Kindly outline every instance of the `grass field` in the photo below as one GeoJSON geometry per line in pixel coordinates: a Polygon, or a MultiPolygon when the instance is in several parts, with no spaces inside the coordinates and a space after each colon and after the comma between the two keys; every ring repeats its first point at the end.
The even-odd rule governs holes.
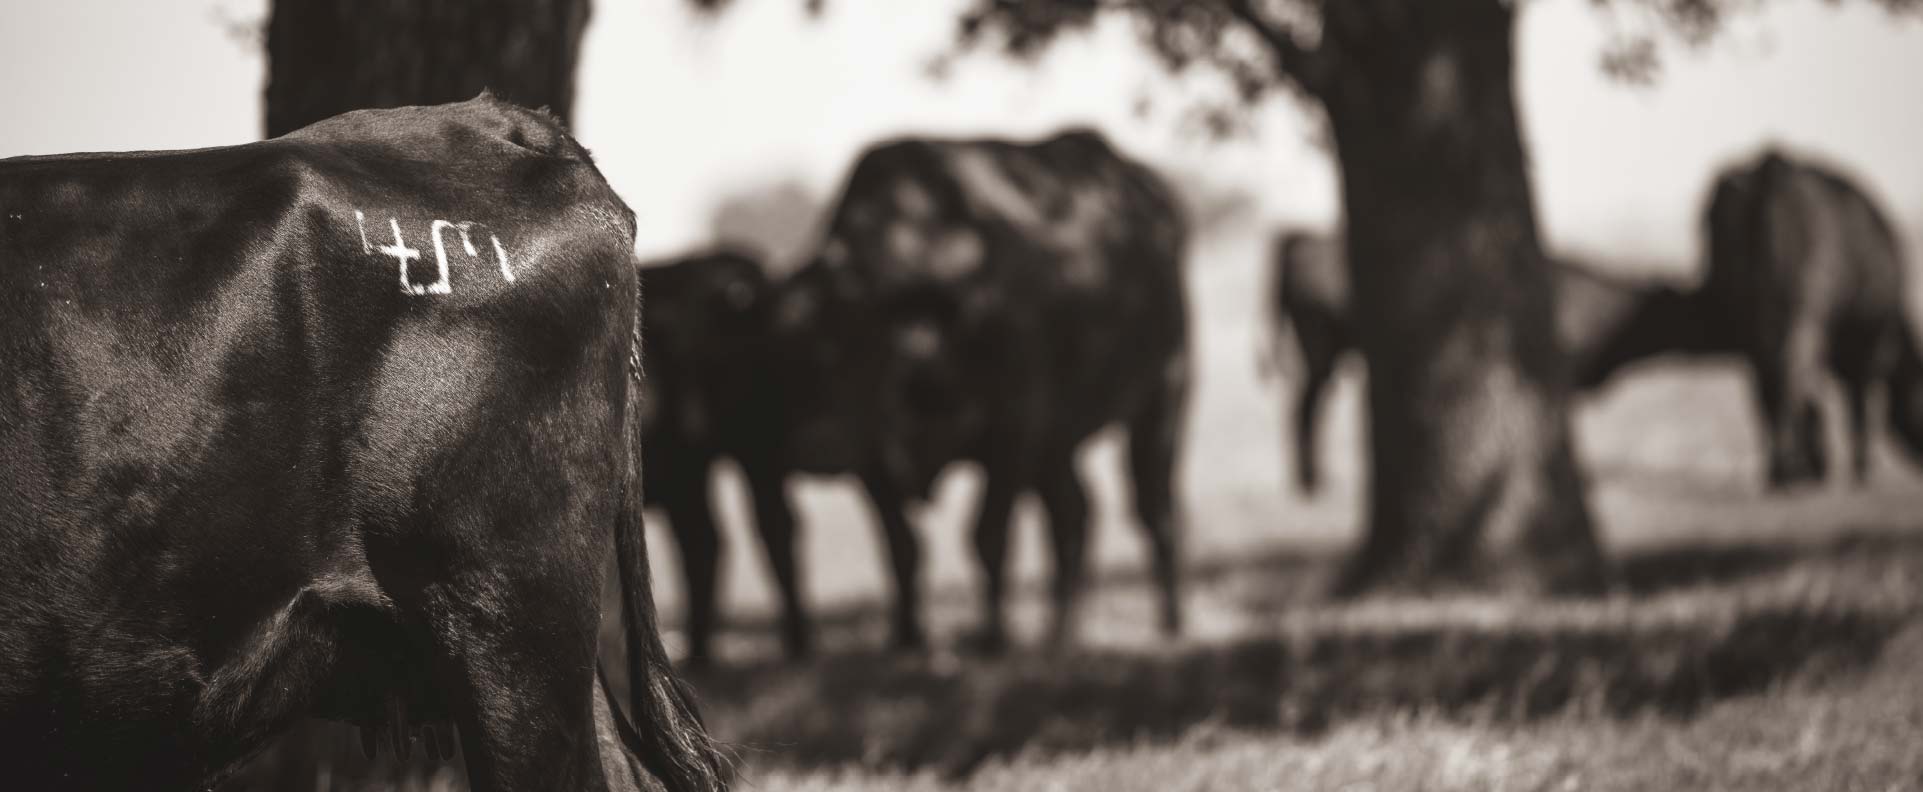
{"type": "MultiPolygon", "coordinates": [[[[1095,445],[1083,461],[1096,496],[1095,575],[1080,647],[1057,655],[1026,647],[994,661],[956,653],[953,637],[973,623],[975,596],[965,525],[978,484],[971,470],[952,475],[922,516],[934,652],[924,658],[884,654],[884,563],[864,506],[845,482],[809,481],[796,487],[806,517],[806,587],[819,621],[821,657],[800,666],[779,662],[760,554],[741,521],[738,482],[721,482],[730,527],[721,669],[694,678],[713,727],[736,755],[745,790],[1581,790],[1682,789],[1885,790],[1923,787],[1923,476],[1882,444],[1873,480],[1775,496],[1763,495],[1753,411],[1737,366],[1651,367],[1583,404],[1578,438],[1619,585],[1608,597],[1560,602],[1467,596],[1332,602],[1321,594],[1356,533],[1359,474],[1358,372],[1351,370],[1337,392],[1323,440],[1330,490],[1311,500],[1286,490],[1280,392],[1254,375],[1258,249],[1247,239],[1203,252],[1193,273],[1199,377],[1183,483],[1189,521],[1188,635],[1173,643],[1155,636],[1140,544],[1126,518],[1113,437],[1095,445]]],[[[436,789],[459,785],[457,769],[362,760],[351,730],[312,725],[270,751],[229,789],[436,789]]],[[[1032,504],[1020,513],[1014,628],[1027,646],[1041,630],[1047,556],[1032,504]]],[[[651,527],[662,606],[678,622],[679,584],[668,534],[651,527]]]]}

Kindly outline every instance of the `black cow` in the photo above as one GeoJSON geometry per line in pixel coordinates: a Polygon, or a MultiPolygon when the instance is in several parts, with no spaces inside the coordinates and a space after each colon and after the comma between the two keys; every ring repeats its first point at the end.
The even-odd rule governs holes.
{"type": "Polygon", "coordinates": [[[716,595],[721,539],[709,501],[711,473],[718,458],[732,458],[740,467],[749,486],[757,525],[775,575],[784,610],[784,644],[791,657],[808,653],[810,640],[794,554],[795,521],[784,483],[790,464],[786,446],[787,416],[781,405],[784,389],[775,363],[769,315],[775,289],[757,260],[733,251],[713,251],[643,268],[640,275],[645,304],[646,384],[651,394],[643,414],[642,454],[648,504],[663,506],[681,551],[688,591],[687,622],[690,662],[706,664],[716,620],[716,595]]]}
{"type": "MultiPolygon", "coordinates": [[[[1699,295],[1665,284],[1610,275],[1566,259],[1553,262],[1558,286],[1557,331],[1574,387],[1586,390],[1599,388],[1624,366],[1658,355],[1715,355],[1736,353],[1735,342],[1707,310],[1699,295]]],[[[1314,493],[1320,482],[1315,448],[1320,406],[1337,363],[1358,343],[1350,309],[1349,278],[1340,244],[1330,237],[1294,230],[1277,236],[1272,247],[1272,286],[1267,304],[1270,327],[1268,355],[1260,362],[1266,369],[1280,352],[1282,335],[1292,328],[1302,365],[1301,380],[1293,417],[1297,483],[1304,492],[1314,493]]]]}
{"type": "Polygon", "coordinates": [[[274,734],[305,715],[357,723],[403,750],[424,725],[457,723],[473,784],[481,789],[603,789],[625,762],[603,755],[610,734],[673,790],[722,789],[715,752],[666,662],[655,626],[630,433],[638,431],[634,387],[638,326],[630,212],[552,118],[484,98],[457,105],[349,113],[268,142],[196,151],[19,158],[0,162],[0,745],[0,778],[20,789],[186,788],[214,784],[274,734]],[[596,635],[600,573],[612,547],[619,554],[638,732],[618,717],[597,717],[596,635]]]}
{"type": "Polygon", "coordinates": [[[1126,427],[1136,512],[1147,535],[1160,592],[1162,628],[1178,631],[1176,459],[1190,379],[1183,266],[1187,225],[1168,186],[1150,170],[1119,155],[1097,133],[1075,129],[1032,144],[995,140],[898,140],[871,147],[857,162],[835,210],[818,255],[782,287],[774,315],[789,426],[789,463],[794,469],[857,472],[875,504],[888,544],[897,585],[895,643],[912,647],[924,642],[918,614],[918,541],[903,509],[907,501],[926,498],[942,468],[957,460],[978,461],[986,479],[973,539],[985,577],[981,643],[990,650],[1004,645],[1004,570],[1011,511],[1020,492],[1035,491],[1047,510],[1056,559],[1053,641],[1070,638],[1082,579],[1089,516],[1086,491],[1075,466],[1076,451],[1091,434],[1114,423],[1126,427]]]}
{"type": "Polygon", "coordinates": [[[1754,390],[1762,412],[1769,458],[1767,479],[1774,488],[1823,479],[1827,467],[1820,403],[1825,368],[1841,381],[1845,395],[1855,476],[1866,477],[1869,463],[1868,399],[1872,388],[1887,382],[1889,423],[1912,456],[1923,457],[1923,371],[1904,307],[1907,278],[1897,234],[1871,198],[1837,172],[1770,149],[1750,162],[1730,167],[1716,181],[1704,215],[1709,264],[1704,290],[1717,313],[1729,322],[1752,365],[1754,390]]]}

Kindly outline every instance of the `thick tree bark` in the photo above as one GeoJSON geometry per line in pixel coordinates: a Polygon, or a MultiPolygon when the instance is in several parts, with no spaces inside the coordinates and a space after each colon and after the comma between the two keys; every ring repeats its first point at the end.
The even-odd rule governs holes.
{"type": "Polygon", "coordinates": [[[529,107],[546,107],[566,122],[570,117],[574,92],[574,73],[589,12],[589,0],[383,0],[374,3],[349,0],[274,0],[267,36],[269,74],[266,96],[266,135],[274,137],[348,110],[469,100],[485,88],[504,99],[529,107]]]}
{"type": "Polygon", "coordinates": [[[1605,579],[1568,422],[1570,390],[1554,329],[1554,291],[1540,243],[1513,90],[1513,15],[1503,0],[1349,0],[1326,4],[1321,55],[1328,59],[1325,81],[1317,87],[1328,112],[1341,165],[1349,257],[1361,346],[1369,364],[1370,484],[1367,538],[1337,588],[1345,593],[1378,588],[1493,584],[1533,591],[1598,590],[1605,579]]]}

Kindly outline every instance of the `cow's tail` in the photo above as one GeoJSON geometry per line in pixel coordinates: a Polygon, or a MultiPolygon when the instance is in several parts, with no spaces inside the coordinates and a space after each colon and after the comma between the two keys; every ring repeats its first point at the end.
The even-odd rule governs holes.
{"type": "Polygon", "coordinates": [[[1897,361],[1888,382],[1886,401],[1888,424],[1911,460],[1919,465],[1923,465],[1923,358],[1915,337],[1915,329],[1906,321],[1900,323],[1897,332],[1897,361]]]}
{"type": "Polygon", "coordinates": [[[640,448],[641,311],[638,284],[635,317],[629,340],[627,404],[624,418],[627,468],[615,533],[627,647],[630,705],[637,729],[623,730],[623,738],[647,770],[673,792],[717,792],[728,787],[727,761],[706,731],[689,688],[676,675],[660,637],[642,516],[643,503],[640,448]]]}

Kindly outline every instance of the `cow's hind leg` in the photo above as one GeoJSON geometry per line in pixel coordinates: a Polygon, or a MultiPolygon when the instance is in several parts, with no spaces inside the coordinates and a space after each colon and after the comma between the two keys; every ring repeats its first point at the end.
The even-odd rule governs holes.
{"type": "Polygon", "coordinates": [[[1074,638],[1086,566],[1086,551],[1089,529],[1089,509],[1085,487],[1076,468],[1074,454],[1071,450],[1051,457],[1047,467],[1040,471],[1039,493],[1046,509],[1054,553],[1055,569],[1052,593],[1054,613],[1049,638],[1053,645],[1064,645],[1074,638]]]}
{"type": "Polygon", "coordinates": [[[713,515],[708,488],[709,460],[702,459],[678,465],[672,471],[665,471],[654,485],[655,493],[667,513],[680,553],[687,595],[686,618],[689,664],[706,667],[712,656],[712,642],[717,621],[720,560],[723,548],[723,537],[713,515]]]}
{"type": "Polygon", "coordinates": [[[995,653],[1004,650],[1007,644],[1005,617],[1007,549],[1014,502],[1019,492],[1018,477],[1012,474],[1012,465],[986,464],[984,490],[976,518],[974,542],[983,582],[981,623],[971,640],[980,651],[995,653]]]}
{"type": "Polygon", "coordinates": [[[1752,356],[1756,393],[1764,414],[1769,462],[1768,482],[1771,487],[1779,489],[1823,479],[1827,466],[1821,410],[1816,396],[1822,370],[1820,330],[1811,322],[1803,321],[1785,329],[1778,340],[1752,356]]]}
{"type": "Polygon", "coordinates": [[[603,569],[616,523],[617,504],[595,485],[612,477],[593,475],[596,464],[575,456],[539,454],[538,437],[533,448],[473,449],[447,467],[443,481],[516,481],[516,486],[434,489],[417,496],[416,516],[399,530],[369,532],[367,550],[374,574],[393,598],[404,622],[419,625],[427,640],[430,670],[458,728],[469,777],[475,790],[602,790],[605,786],[594,729],[593,701],[603,569]],[[522,469],[572,469],[575,477],[528,475],[511,478],[497,460],[555,459],[560,463],[522,469]]]}
{"type": "Polygon", "coordinates": [[[765,554],[776,581],[783,611],[783,642],[785,651],[790,658],[806,657],[811,651],[811,632],[806,608],[802,600],[800,574],[796,554],[796,523],[786,489],[785,478],[778,467],[768,462],[750,459],[742,461],[742,469],[750,490],[754,509],[754,519],[763,543],[765,554]]]}
{"type": "Polygon", "coordinates": [[[1175,495],[1175,480],[1188,391],[1186,360],[1179,354],[1171,358],[1161,389],[1128,424],[1129,462],[1133,486],[1135,510],[1148,544],[1161,600],[1160,626],[1165,634],[1179,634],[1182,622],[1179,590],[1180,542],[1184,527],[1175,495]]]}
{"type": "Polygon", "coordinates": [[[914,526],[907,518],[904,498],[884,473],[869,473],[862,476],[884,535],[896,589],[892,634],[894,648],[906,650],[921,650],[926,644],[925,634],[920,619],[920,544],[914,526]]]}
{"type": "Polygon", "coordinates": [[[530,549],[497,555],[497,563],[459,571],[450,581],[429,586],[422,599],[437,651],[437,672],[454,711],[472,785],[476,790],[597,790],[605,788],[592,725],[599,580],[593,566],[566,564],[561,550],[530,549]]]}
{"type": "Polygon", "coordinates": [[[1869,412],[1870,393],[1875,384],[1889,380],[1900,354],[1901,338],[1891,331],[1902,332],[1900,325],[1876,322],[1848,322],[1832,334],[1828,354],[1830,369],[1840,379],[1845,400],[1851,468],[1857,484],[1867,483],[1873,446],[1869,412]]]}
{"type": "Polygon", "coordinates": [[[1855,481],[1859,484],[1867,482],[1869,476],[1871,443],[1868,425],[1869,395],[1869,383],[1859,378],[1846,378],[1843,383],[1849,434],[1852,470],[1855,481]]]}

